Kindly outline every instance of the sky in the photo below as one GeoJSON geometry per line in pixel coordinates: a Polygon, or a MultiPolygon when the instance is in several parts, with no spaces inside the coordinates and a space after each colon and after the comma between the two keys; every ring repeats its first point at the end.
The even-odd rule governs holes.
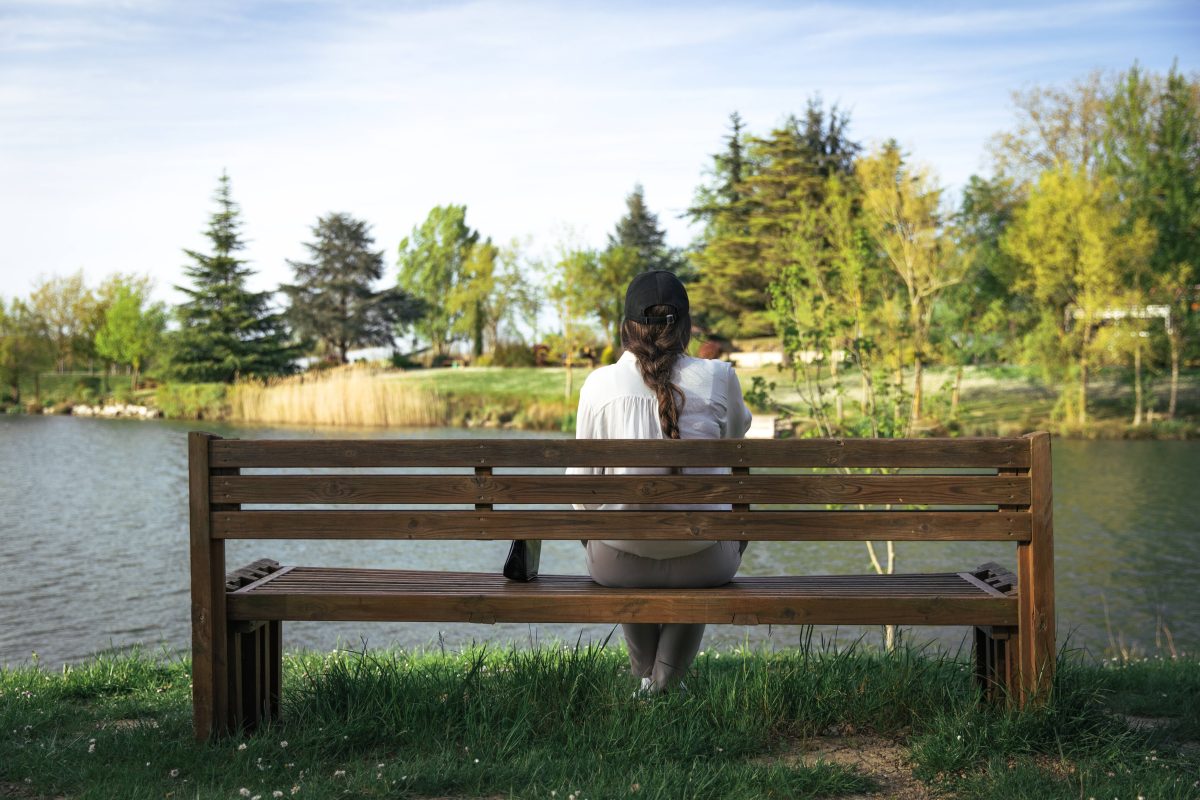
{"type": "Polygon", "coordinates": [[[1200,69],[1200,4],[1194,0],[997,3],[573,2],[406,2],[87,0],[0,0],[0,297],[25,296],[37,279],[82,270],[93,285],[115,271],[152,275],[158,299],[177,303],[187,248],[202,249],[217,178],[226,170],[243,217],[254,290],[273,289],[292,278],[287,259],[300,259],[317,217],[337,210],[369,222],[393,283],[398,242],[437,204],[466,204],[468,223],[497,242],[520,238],[532,256],[548,254],[562,241],[601,247],[639,182],[674,245],[685,246],[694,234],[683,214],[727,132],[729,113],[739,111],[751,132],[764,134],[816,95],[850,113],[850,135],[870,146],[892,137],[937,174],[952,198],[971,174],[988,172],[987,140],[1013,124],[1012,91],[1038,85],[1064,85],[1096,68],[1114,73],[1137,63],[1162,73],[1176,60],[1186,73],[1200,69]]]}

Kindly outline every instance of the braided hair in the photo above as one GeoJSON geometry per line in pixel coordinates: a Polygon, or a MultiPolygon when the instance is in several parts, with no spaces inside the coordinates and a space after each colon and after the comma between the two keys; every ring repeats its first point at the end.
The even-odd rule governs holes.
{"type": "Polygon", "coordinates": [[[664,438],[679,439],[679,412],[684,402],[683,391],[670,381],[677,358],[685,353],[690,340],[691,322],[689,313],[678,314],[672,306],[656,305],[644,310],[645,316],[664,317],[676,313],[675,322],[668,324],[647,324],[625,319],[622,324],[621,335],[623,347],[636,357],[644,383],[657,395],[659,420],[664,438]]]}

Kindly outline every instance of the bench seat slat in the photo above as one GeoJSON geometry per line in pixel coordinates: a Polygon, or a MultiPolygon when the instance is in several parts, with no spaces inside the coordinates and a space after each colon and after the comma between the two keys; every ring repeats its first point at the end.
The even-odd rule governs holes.
{"type": "Polygon", "coordinates": [[[1028,541],[1032,522],[1028,512],[998,513],[990,511],[796,511],[706,512],[678,511],[497,511],[486,513],[471,511],[313,510],[273,511],[254,510],[213,513],[212,529],[215,539],[423,539],[484,540],[529,538],[570,540],[583,538],[642,539],[645,531],[653,530],[656,539],[736,539],[794,541],[916,540],[1028,541]]]}
{"type": "Polygon", "coordinates": [[[212,476],[211,497],[213,503],[285,504],[376,503],[470,504],[519,503],[775,503],[956,504],[1029,504],[1030,480],[1019,476],[907,475],[822,475],[665,475],[643,476],[490,475],[478,476],[448,475],[256,475],[212,476]]]}
{"type": "Polygon", "coordinates": [[[661,466],[686,447],[686,464],[693,466],[796,467],[996,467],[1027,468],[1030,464],[1030,441],[1020,438],[962,438],[954,439],[833,439],[670,441],[505,439],[461,441],[441,440],[251,440],[219,439],[212,441],[211,462],[213,467],[246,468],[370,467],[472,467],[661,466]]]}
{"type": "Polygon", "coordinates": [[[883,576],[874,575],[738,578],[726,586],[700,589],[620,589],[599,586],[585,576],[541,576],[531,583],[513,583],[493,573],[461,573],[298,567],[257,589],[227,596],[231,619],[298,620],[536,622],[701,622],[734,624],[750,620],[763,624],[838,624],[1011,625],[1016,621],[1017,599],[991,595],[954,573],[883,576]]]}

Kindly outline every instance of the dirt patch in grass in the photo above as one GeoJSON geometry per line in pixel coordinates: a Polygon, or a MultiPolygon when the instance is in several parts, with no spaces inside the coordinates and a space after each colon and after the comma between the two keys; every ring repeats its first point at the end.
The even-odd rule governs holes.
{"type": "MultiPolygon", "coordinates": [[[[0,781],[0,798],[16,800],[50,800],[51,796],[47,796],[36,793],[27,785],[16,783],[0,781]]],[[[54,795],[52,800],[66,800],[65,796],[59,795],[54,795]]]]}
{"type": "Polygon", "coordinates": [[[866,798],[894,798],[898,800],[927,800],[933,796],[920,781],[913,776],[906,748],[896,741],[882,736],[866,734],[822,736],[793,742],[779,757],[784,763],[811,766],[820,761],[851,767],[874,780],[879,786],[874,792],[850,796],[845,800],[862,800],[866,798]]]}

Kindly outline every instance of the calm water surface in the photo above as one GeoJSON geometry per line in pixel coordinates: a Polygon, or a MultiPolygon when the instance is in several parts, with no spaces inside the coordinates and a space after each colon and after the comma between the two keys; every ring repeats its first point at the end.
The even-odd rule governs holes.
{"type": "MultiPolygon", "coordinates": [[[[35,651],[47,666],[79,660],[97,651],[140,644],[174,650],[189,647],[187,542],[186,431],[196,427],[240,438],[434,438],[531,436],[525,433],[447,429],[393,431],[232,426],[202,423],[78,419],[69,417],[0,417],[0,665],[27,662],[35,651]]],[[[1054,441],[1057,593],[1060,637],[1100,655],[1116,644],[1149,653],[1168,648],[1160,620],[1172,634],[1176,648],[1195,652],[1200,639],[1200,444],[1187,442],[1091,442],[1054,441]]],[[[230,541],[226,561],[231,569],[261,557],[302,564],[497,571],[506,552],[507,542],[402,542],[230,541]]],[[[464,645],[473,642],[601,641],[614,626],[423,624],[290,622],[283,627],[287,647],[374,646],[464,645]]],[[[741,574],[864,573],[870,569],[863,543],[754,543],[746,553],[741,574]]],[[[963,570],[992,559],[1014,566],[1015,548],[1005,543],[899,543],[898,571],[963,570]]],[[[796,628],[709,626],[706,643],[729,645],[746,641],[785,648],[798,640],[796,628]]],[[[575,542],[547,542],[543,555],[543,572],[583,574],[582,550],[575,542]]],[[[908,639],[954,649],[963,642],[963,629],[920,628],[907,631],[908,639]]],[[[879,641],[876,629],[818,629],[818,633],[846,642],[863,635],[870,644],[879,641]]]]}

